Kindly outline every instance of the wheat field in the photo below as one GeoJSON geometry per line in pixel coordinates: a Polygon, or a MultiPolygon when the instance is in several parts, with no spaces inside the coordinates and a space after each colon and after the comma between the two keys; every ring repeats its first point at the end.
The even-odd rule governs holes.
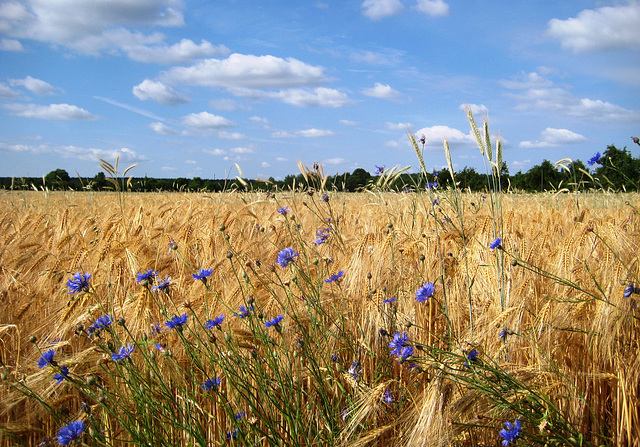
{"type": "Polygon", "coordinates": [[[428,194],[330,193],[327,201],[307,192],[192,194],[156,194],[0,192],[0,356],[4,378],[0,384],[0,445],[53,445],[59,427],[78,418],[88,427],[81,440],[85,445],[124,445],[134,439],[149,439],[148,445],[376,445],[436,446],[445,445],[500,445],[503,422],[519,417],[523,422],[521,437],[510,445],[541,445],[539,440],[566,431],[566,436],[549,444],[640,446],[638,294],[623,297],[625,287],[637,281],[640,237],[639,195],[602,193],[571,195],[501,195],[499,203],[482,195],[441,191],[436,204],[428,194]],[[160,352],[170,351],[156,371],[174,386],[142,397],[125,388],[135,373],[151,384],[160,358],[144,343],[156,336],[160,352]],[[388,352],[392,333],[406,333],[416,351],[407,361],[398,361],[388,352]],[[158,418],[164,407],[148,408],[148,401],[165,397],[177,418],[204,425],[195,435],[181,424],[158,418]],[[162,294],[136,281],[136,274],[150,270],[171,277],[170,293],[162,294]],[[130,369],[110,359],[105,347],[117,340],[135,344],[130,369]],[[54,381],[52,367],[38,368],[38,360],[46,349],[55,349],[58,365],[68,366],[70,380],[54,381]],[[120,321],[98,338],[87,337],[85,329],[105,313],[120,321]],[[182,314],[189,316],[184,331],[166,330],[153,336],[152,325],[182,314]],[[69,294],[67,282],[76,272],[91,273],[91,291],[69,294]],[[201,386],[213,370],[224,380],[213,398],[201,386]],[[225,314],[224,331],[209,331],[195,322],[225,314]],[[286,269],[276,263],[280,251],[289,246],[300,254],[286,269]],[[233,310],[248,303],[261,310],[254,320],[234,317],[233,310]],[[415,299],[416,290],[428,281],[435,285],[434,297],[422,303],[415,299]],[[275,332],[259,322],[280,314],[285,317],[275,332]],[[314,244],[318,229],[331,228],[327,243],[314,244]],[[206,282],[192,279],[199,268],[213,269],[206,282]],[[244,423],[234,426],[233,411],[246,411],[244,423]],[[502,248],[488,248],[498,235],[502,248]],[[261,382],[262,374],[271,375],[270,384],[261,382]],[[146,425],[155,433],[139,434],[146,425]],[[478,360],[469,356],[473,348],[479,353],[478,360]],[[340,280],[325,281],[343,271],[340,280]],[[103,386],[92,388],[91,377],[103,386]]]}

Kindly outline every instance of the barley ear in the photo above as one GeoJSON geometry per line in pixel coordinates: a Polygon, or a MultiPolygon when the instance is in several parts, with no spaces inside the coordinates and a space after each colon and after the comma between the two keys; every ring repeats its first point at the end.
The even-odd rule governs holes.
{"type": "Polygon", "coordinates": [[[453,184],[455,185],[454,171],[453,168],[450,151],[449,145],[447,140],[445,139],[444,138],[443,142],[445,153],[447,163],[448,167],[452,180],[453,184]]]}
{"type": "Polygon", "coordinates": [[[485,155],[485,151],[479,131],[472,113],[471,109],[468,107],[466,107],[466,110],[469,123],[479,148],[483,156],[485,155]]]}
{"type": "Polygon", "coordinates": [[[422,153],[419,147],[414,135],[410,132],[408,132],[409,138],[411,142],[421,167],[423,175],[425,175],[426,177],[427,172],[422,153]]]}

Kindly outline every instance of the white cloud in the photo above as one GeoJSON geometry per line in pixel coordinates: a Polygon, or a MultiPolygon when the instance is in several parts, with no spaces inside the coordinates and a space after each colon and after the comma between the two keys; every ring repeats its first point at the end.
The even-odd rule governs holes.
{"type": "Polygon", "coordinates": [[[9,81],[10,85],[15,86],[23,86],[28,90],[39,95],[45,95],[53,93],[55,91],[55,87],[48,83],[39,79],[34,78],[28,75],[25,79],[10,79],[9,81]]]}
{"type": "Polygon", "coordinates": [[[160,168],[162,169],[160,170],[168,172],[173,172],[177,171],[177,168],[172,166],[164,166],[160,168]]]}
{"type": "Polygon", "coordinates": [[[24,117],[41,119],[46,120],[59,120],[63,121],[84,120],[96,120],[99,118],[86,110],[73,105],[65,104],[36,105],[34,104],[8,104],[3,106],[12,111],[16,115],[24,117]]]}
{"type": "Polygon", "coordinates": [[[350,104],[351,102],[346,94],[335,89],[320,87],[312,90],[302,89],[290,89],[274,91],[267,91],[254,89],[238,88],[230,89],[230,92],[241,97],[252,100],[261,100],[268,99],[277,100],[298,107],[327,107],[338,108],[350,104]]]}
{"type": "Polygon", "coordinates": [[[356,63],[365,63],[373,65],[392,66],[396,66],[401,63],[405,53],[406,52],[394,49],[384,49],[377,51],[358,51],[350,54],[349,58],[356,63]]]}
{"type": "Polygon", "coordinates": [[[186,103],[191,101],[189,97],[176,91],[172,88],[160,82],[147,79],[141,83],[133,87],[132,92],[137,98],[144,101],[148,100],[152,100],[165,105],[174,105],[186,103]]]}
{"type": "Polygon", "coordinates": [[[481,104],[460,104],[459,109],[466,112],[466,111],[468,107],[474,116],[474,117],[481,116],[485,116],[489,114],[489,110],[485,105],[481,104]]]}
{"type": "Polygon", "coordinates": [[[95,148],[86,148],[74,146],[54,146],[46,144],[37,146],[23,145],[13,145],[0,142],[0,151],[29,153],[37,155],[42,154],[53,154],[61,156],[64,158],[72,158],[89,161],[98,161],[98,159],[111,160],[118,158],[122,162],[136,162],[150,160],[146,156],[139,154],[132,150],[127,148],[123,148],[111,150],[95,148]]]}
{"type": "Polygon", "coordinates": [[[16,38],[23,38],[60,45],[85,53],[95,54],[105,51],[111,51],[138,45],[158,44],[164,38],[159,32],[148,36],[138,32],[132,33],[125,27],[140,26],[183,26],[184,22],[182,14],[178,9],[183,5],[175,0],[115,0],[107,1],[65,0],[30,0],[28,8],[13,0],[0,5],[0,21],[4,35],[16,38]]]}
{"type": "Polygon", "coordinates": [[[4,84],[0,84],[0,98],[3,99],[14,99],[18,97],[19,93],[15,91],[8,86],[4,84]]]}
{"type": "Polygon", "coordinates": [[[387,85],[379,83],[375,83],[374,88],[367,88],[362,90],[362,93],[367,96],[395,101],[400,101],[402,96],[400,92],[387,85]]]}
{"type": "Polygon", "coordinates": [[[182,122],[184,125],[201,129],[222,129],[236,126],[234,122],[223,117],[211,114],[207,112],[202,112],[197,114],[193,113],[183,117],[182,122]]]}
{"type": "Polygon", "coordinates": [[[575,17],[564,20],[554,19],[549,21],[547,31],[549,35],[560,40],[563,48],[571,49],[575,52],[591,52],[609,50],[625,49],[638,50],[640,46],[640,2],[632,1],[625,5],[604,7],[593,10],[584,9],[575,17]]]}
{"type": "Polygon", "coordinates": [[[462,144],[471,143],[475,144],[475,140],[472,136],[454,128],[451,128],[447,126],[438,125],[436,126],[422,128],[414,133],[417,139],[420,139],[424,134],[425,138],[425,144],[428,146],[437,146],[442,147],[443,139],[446,139],[450,144],[454,143],[462,144]]]}
{"type": "Polygon", "coordinates": [[[324,164],[332,165],[336,165],[345,163],[347,161],[343,158],[338,157],[336,158],[332,158],[324,160],[324,164]]]}
{"type": "Polygon", "coordinates": [[[170,83],[178,82],[190,85],[233,88],[282,88],[322,84],[328,80],[323,73],[324,69],[319,66],[312,66],[293,58],[284,59],[269,55],[262,56],[246,55],[235,53],[224,59],[207,59],[199,61],[188,67],[174,67],[163,74],[162,79],[170,83]]]}
{"type": "Polygon", "coordinates": [[[271,138],[296,138],[296,134],[284,131],[279,131],[271,133],[271,138]]]}
{"type": "Polygon", "coordinates": [[[339,120],[340,123],[347,126],[356,126],[360,124],[360,122],[351,120],[346,120],[342,119],[344,120],[339,120]]]}
{"type": "Polygon", "coordinates": [[[404,8],[403,4],[398,0],[365,0],[362,4],[363,14],[373,20],[377,20],[394,15],[402,11],[404,8]]]}
{"type": "Polygon", "coordinates": [[[524,148],[544,148],[567,144],[575,144],[587,141],[587,138],[581,135],[566,129],[547,128],[541,132],[541,139],[537,141],[523,141],[519,143],[519,147],[524,148]]]}
{"type": "Polygon", "coordinates": [[[218,148],[212,150],[208,149],[204,149],[203,152],[204,153],[211,155],[218,156],[223,156],[227,154],[227,152],[218,148]]]}
{"type": "Polygon", "coordinates": [[[219,99],[213,99],[209,101],[210,106],[218,110],[229,111],[233,111],[246,108],[241,102],[233,99],[227,98],[221,98],[219,99]]]}
{"type": "Polygon", "coordinates": [[[236,154],[252,154],[256,152],[251,148],[247,147],[236,147],[231,149],[230,148],[230,152],[236,154]]]}
{"type": "Polygon", "coordinates": [[[288,159],[283,157],[278,157],[277,156],[276,161],[281,162],[288,162],[288,159]]]}
{"type": "Polygon", "coordinates": [[[221,131],[217,133],[220,138],[231,140],[241,140],[246,138],[246,135],[242,134],[243,133],[233,132],[221,131]]]}
{"type": "Polygon", "coordinates": [[[137,61],[147,63],[165,64],[165,65],[185,63],[194,59],[213,56],[229,54],[230,50],[226,46],[222,45],[215,46],[203,39],[199,45],[189,39],[184,39],[173,45],[169,46],[164,43],[152,46],[138,45],[125,48],[130,59],[137,61]]]}
{"type": "Polygon", "coordinates": [[[267,162],[262,162],[261,164],[262,168],[268,168],[272,166],[267,162]]]}
{"type": "Polygon", "coordinates": [[[540,88],[544,88],[549,87],[554,84],[551,80],[546,79],[536,72],[526,73],[523,72],[513,80],[504,80],[500,81],[502,86],[508,89],[519,89],[540,88]]]}
{"type": "Polygon", "coordinates": [[[310,129],[302,130],[295,132],[299,135],[306,138],[316,138],[334,136],[336,133],[330,130],[327,130],[312,128],[310,129]]]}
{"type": "Polygon", "coordinates": [[[158,116],[147,110],[136,107],[126,104],[121,103],[112,99],[99,96],[94,96],[93,98],[103,101],[114,106],[122,108],[129,111],[140,115],[149,118],[160,121],[164,121],[164,119],[158,116]]]}
{"type": "Polygon", "coordinates": [[[449,11],[449,5],[442,0],[417,0],[416,8],[420,11],[432,17],[437,17],[444,16],[448,15],[449,11]]]}
{"type": "Polygon", "coordinates": [[[0,39],[0,51],[6,51],[21,52],[25,50],[20,41],[13,39],[2,38],[4,39],[0,39]]]}
{"type": "Polygon", "coordinates": [[[268,119],[263,117],[256,116],[252,116],[248,119],[251,121],[255,123],[263,124],[263,125],[267,126],[269,123],[268,119]]]}
{"type": "Polygon", "coordinates": [[[600,100],[594,100],[587,98],[578,98],[566,90],[559,88],[548,88],[546,89],[530,89],[521,94],[512,94],[506,95],[511,97],[517,101],[516,110],[520,111],[539,110],[555,112],[561,115],[592,119],[598,121],[631,121],[640,119],[640,112],[624,108],[611,103],[600,100]]]}
{"type": "Polygon", "coordinates": [[[194,160],[185,160],[185,164],[195,165],[198,163],[194,160]]]}
{"type": "Polygon", "coordinates": [[[176,130],[160,122],[155,122],[150,124],[151,129],[155,132],[162,135],[176,135],[180,133],[176,130]]]}
{"type": "Polygon", "coordinates": [[[396,131],[396,130],[400,130],[405,131],[411,128],[412,127],[411,123],[394,123],[388,122],[385,124],[385,128],[396,131]]]}

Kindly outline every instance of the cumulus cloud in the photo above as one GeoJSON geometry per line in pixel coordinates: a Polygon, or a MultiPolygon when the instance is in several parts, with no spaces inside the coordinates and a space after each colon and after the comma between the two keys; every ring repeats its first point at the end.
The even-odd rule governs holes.
{"type": "Polygon", "coordinates": [[[7,51],[20,52],[24,51],[24,48],[20,41],[14,39],[10,39],[4,38],[0,40],[0,51],[7,51]]]}
{"type": "Polygon", "coordinates": [[[375,83],[374,87],[370,88],[363,89],[362,93],[367,96],[395,101],[400,101],[402,97],[401,93],[388,85],[383,84],[379,83],[375,83]]]}
{"type": "Polygon", "coordinates": [[[373,20],[379,20],[386,17],[392,16],[402,11],[404,8],[403,4],[398,0],[365,0],[362,4],[363,14],[373,20]]]}
{"type": "Polygon", "coordinates": [[[139,99],[144,101],[148,100],[152,100],[165,105],[176,105],[190,102],[190,98],[187,96],[176,91],[172,88],[160,82],[147,79],[138,85],[134,86],[132,90],[133,94],[139,99]]]}
{"type": "Polygon", "coordinates": [[[360,124],[360,122],[351,120],[347,120],[343,119],[338,121],[342,124],[348,126],[356,126],[360,124]]]}
{"type": "Polygon", "coordinates": [[[97,54],[103,51],[110,51],[137,45],[157,44],[163,40],[163,36],[158,33],[147,35],[137,32],[131,32],[125,27],[140,26],[160,26],[171,27],[184,25],[184,19],[180,9],[181,3],[174,0],[112,0],[108,2],[100,1],[70,0],[30,0],[28,7],[16,1],[9,1],[0,5],[0,20],[5,35],[15,38],[24,38],[61,45],[83,53],[97,54]]]}
{"type": "Polygon", "coordinates": [[[169,46],[163,43],[158,45],[149,46],[141,45],[126,47],[125,50],[131,59],[140,62],[162,64],[167,65],[185,63],[194,59],[227,54],[231,51],[226,46],[222,45],[215,46],[206,40],[201,40],[201,44],[197,44],[189,39],[184,39],[173,45],[169,46]]]}
{"type": "Polygon", "coordinates": [[[23,79],[10,79],[9,81],[10,85],[15,86],[22,86],[28,90],[39,95],[45,95],[53,93],[56,89],[52,85],[42,80],[28,76],[23,79]]]}
{"type": "Polygon", "coordinates": [[[65,104],[36,105],[34,104],[7,104],[3,106],[10,110],[16,115],[24,117],[58,121],[92,120],[96,120],[99,118],[86,110],[73,105],[65,104]]]}
{"type": "Polygon", "coordinates": [[[598,8],[594,10],[587,9],[582,11],[575,17],[564,20],[553,19],[548,22],[547,34],[560,40],[562,47],[572,50],[576,53],[623,49],[637,50],[640,46],[640,3],[633,1],[626,5],[611,6],[598,8]]]}
{"type": "Polygon", "coordinates": [[[197,114],[193,113],[183,117],[182,122],[184,125],[200,129],[211,129],[215,130],[233,127],[237,124],[223,117],[211,114],[207,112],[202,112],[197,114]]]}
{"type": "Polygon", "coordinates": [[[247,147],[246,147],[237,147],[229,149],[231,150],[229,151],[234,154],[252,154],[256,152],[251,148],[247,147]]]}
{"type": "Polygon", "coordinates": [[[519,143],[519,147],[524,148],[542,148],[551,147],[568,144],[575,144],[587,141],[587,138],[581,135],[566,129],[547,128],[542,131],[540,140],[534,141],[523,141],[519,143]]]}
{"type": "Polygon", "coordinates": [[[229,91],[235,95],[251,100],[263,100],[267,99],[280,101],[298,107],[324,107],[339,108],[352,103],[346,94],[338,90],[323,87],[319,87],[311,90],[307,89],[290,89],[273,91],[241,88],[230,89],[229,91]]]}
{"type": "Polygon", "coordinates": [[[281,139],[285,138],[295,138],[298,136],[294,133],[283,131],[277,131],[271,133],[271,138],[281,139]]]}
{"type": "Polygon", "coordinates": [[[324,68],[317,66],[312,66],[293,58],[284,59],[269,55],[259,56],[234,53],[225,59],[216,59],[212,58],[201,60],[188,67],[173,67],[162,75],[162,79],[170,83],[183,83],[189,85],[200,86],[234,88],[283,88],[316,85],[328,81],[323,72],[324,68]]]}
{"type": "Polygon", "coordinates": [[[36,146],[19,144],[8,144],[0,141],[0,151],[19,152],[37,155],[44,154],[53,154],[61,156],[64,158],[71,158],[89,161],[98,161],[98,159],[109,160],[114,160],[118,157],[121,162],[137,162],[150,160],[149,158],[128,148],[112,149],[114,150],[95,148],[88,148],[73,146],[57,146],[46,144],[36,146]]]}
{"type": "Polygon", "coordinates": [[[417,0],[416,8],[420,11],[432,17],[437,17],[444,16],[448,15],[449,11],[449,7],[447,3],[442,0],[417,0]]]}
{"type": "Polygon", "coordinates": [[[424,134],[425,140],[425,144],[428,146],[437,146],[442,147],[443,139],[447,139],[450,144],[455,143],[462,144],[471,143],[475,144],[475,140],[472,136],[457,129],[441,125],[436,125],[438,126],[427,127],[420,129],[413,134],[417,137],[415,138],[421,138],[424,134]]]}

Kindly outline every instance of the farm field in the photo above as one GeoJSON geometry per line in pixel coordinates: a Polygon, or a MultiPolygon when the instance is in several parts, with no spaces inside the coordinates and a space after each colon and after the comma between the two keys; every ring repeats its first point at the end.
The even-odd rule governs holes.
{"type": "Polygon", "coordinates": [[[553,195],[477,194],[432,190],[420,193],[314,193],[286,191],[273,193],[159,194],[0,192],[0,445],[164,445],[170,446],[265,445],[426,446],[519,445],[583,445],[640,446],[640,324],[639,295],[640,195],[597,193],[553,195]]]}

